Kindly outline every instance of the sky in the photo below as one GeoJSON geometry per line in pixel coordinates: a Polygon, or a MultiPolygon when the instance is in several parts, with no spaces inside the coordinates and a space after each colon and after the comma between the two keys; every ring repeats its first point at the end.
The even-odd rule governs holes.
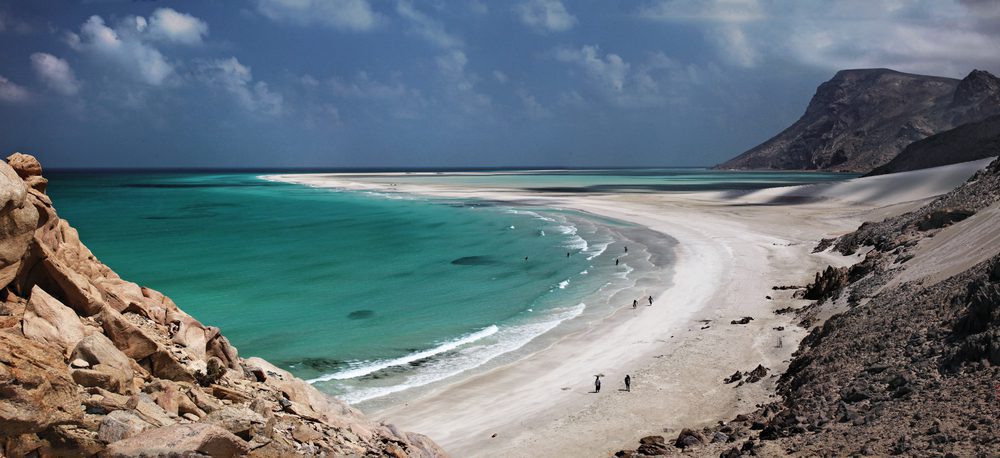
{"type": "Polygon", "coordinates": [[[935,0],[917,1],[621,0],[368,0],[132,1],[0,0],[0,153],[19,151],[35,154],[47,168],[348,168],[698,166],[717,164],[769,138],[800,117],[817,86],[840,69],[886,67],[902,71],[961,78],[977,67],[1000,75],[1000,2],[935,0]]]}

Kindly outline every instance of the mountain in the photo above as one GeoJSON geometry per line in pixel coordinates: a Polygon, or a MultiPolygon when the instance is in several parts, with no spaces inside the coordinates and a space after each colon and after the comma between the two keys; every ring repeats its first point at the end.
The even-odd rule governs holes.
{"type": "Polygon", "coordinates": [[[888,163],[874,169],[869,175],[876,175],[921,169],[956,163],[971,161],[1000,155],[1000,115],[994,115],[981,121],[969,123],[910,144],[898,155],[888,163]]]}
{"type": "Polygon", "coordinates": [[[962,80],[949,78],[902,73],[888,69],[858,69],[840,71],[830,80],[820,85],[801,118],[776,136],[732,159],[715,167],[719,169],[756,169],[813,170],[867,172],[890,161],[909,144],[935,134],[1000,112],[1000,79],[985,71],[975,70],[962,80]]]}

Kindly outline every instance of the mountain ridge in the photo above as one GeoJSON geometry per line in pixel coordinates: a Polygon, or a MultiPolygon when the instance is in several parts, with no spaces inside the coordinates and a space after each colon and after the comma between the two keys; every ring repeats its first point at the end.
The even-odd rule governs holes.
{"type": "Polygon", "coordinates": [[[765,142],[715,167],[719,169],[745,170],[750,169],[807,170],[866,172],[887,163],[911,143],[969,122],[974,122],[1000,112],[1000,79],[986,71],[974,70],[961,80],[944,77],[905,73],[885,68],[840,70],[829,80],[819,85],[804,113],[796,122],[765,142]]]}

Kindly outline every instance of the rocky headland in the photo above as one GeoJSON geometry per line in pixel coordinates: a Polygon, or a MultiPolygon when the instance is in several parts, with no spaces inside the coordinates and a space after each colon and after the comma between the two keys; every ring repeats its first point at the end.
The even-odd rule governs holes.
{"type": "MultiPolygon", "coordinates": [[[[965,124],[980,121],[992,115],[1000,114],[1000,79],[986,71],[974,70],[962,80],[941,77],[909,74],[886,69],[841,70],[831,79],[818,87],[805,112],[796,122],[772,138],[730,160],[718,165],[719,169],[766,169],[848,171],[866,173],[889,162],[912,143],[965,124]]],[[[934,160],[936,166],[972,160],[961,157],[950,157],[949,151],[934,151],[942,156],[934,160]]]]}
{"type": "Polygon", "coordinates": [[[159,292],[122,279],[90,252],[67,221],[60,219],[45,191],[47,183],[37,159],[17,152],[0,163],[0,357],[0,456],[366,456],[427,457],[444,456],[444,452],[428,438],[368,419],[346,404],[323,394],[305,382],[259,358],[242,358],[217,327],[203,325],[159,292]]]}
{"type": "MultiPolygon", "coordinates": [[[[854,232],[820,242],[816,251],[832,250],[861,259],[853,266],[828,268],[816,274],[815,281],[796,293],[816,301],[799,309],[778,309],[775,313],[794,313],[800,326],[810,329],[777,383],[777,401],[759,405],[757,410],[710,426],[685,429],[676,437],[648,436],[635,449],[618,451],[620,457],[658,456],[682,453],[700,456],[826,456],[847,455],[1000,456],[1000,288],[1000,163],[997,159],[963,185],[917,209],[877,222],[866,222],[854,232]]],[[[719,384],[733,383],[744,375],[738,372],[719,384]]]]}

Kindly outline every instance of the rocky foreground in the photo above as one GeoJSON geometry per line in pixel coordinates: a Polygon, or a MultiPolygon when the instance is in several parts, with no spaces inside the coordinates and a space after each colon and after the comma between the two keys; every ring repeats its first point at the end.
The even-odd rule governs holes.
{"type": "Polygon", "coordinates": [[[59,218],[45,190],[47,181],[36,158],[17,152],[0,163],[0,371],[0,456],[364,456],[425,457],[444,456],[442,449],[425,437],[366,419],[360,412],[315,390],[312,386],[259,358],[242,358],[218,329],[198,322],[159,292],[124,280],[95,258],[68,223],[59,218]]]}
{"type": "MultiPolygon", "coordinates": [[[[1000,457],[1000,259],[997,226],[1000,216],[1000,159],[958,188],[913,211],[875,223],[866,223],[853,233],[821,242],[817,250],[834,249],[846,255],[866,250],[862,261],[850,267],[830,268],[816,275],[816,280],[796,294],[817,301],[799,310],[780,309],[775,313],[795,313],[801,326],[812,329],[793,356],[787,371],[779,377],[777,392],[781,400],[761,406],[755,411],[709,427],[685,429],[676,437],[650,436],[643,438],[635,450],[621,450],[615,456],[632,457],[684,454],[729,457],[749,455],[774,456],[902,455],[1000,457]]],[[[743,373],[718,383],[731,383],[743,373]]]]}

